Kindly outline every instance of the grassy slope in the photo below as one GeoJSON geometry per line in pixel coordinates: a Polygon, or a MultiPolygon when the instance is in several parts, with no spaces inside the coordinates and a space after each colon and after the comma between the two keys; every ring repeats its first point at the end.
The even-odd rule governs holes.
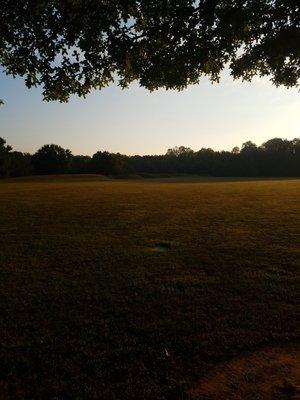
{"type": "Polygon", "coordinates": [[[240,353],[272,343],[294,341],[299,333],[295,312],[298,290],[296,277],[300,262],[300,181],[196,182],[165,183],[152,181],[97,181],[88,177],[80,180],[69,179],[1,182],[0,187],[0,301],[1,322],[0,399],[137,399],[183,399],[186,388],[207,372],[210,366],[240,353]],[[165,240],[172,243],[171,251],[163,253],[153,252],[154,242],[165,240]]]}

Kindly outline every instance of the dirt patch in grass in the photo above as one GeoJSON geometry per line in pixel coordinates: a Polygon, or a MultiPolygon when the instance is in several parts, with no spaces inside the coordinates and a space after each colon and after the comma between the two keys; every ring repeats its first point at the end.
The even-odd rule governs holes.
{"type": "Polygon", "coordinates": [[[158,252],[165,252],[171,249],[171,244],[167,242],[158,242],[154,244],[154,250],[158,252]]]}
{"type": "Polygon", "coordinates": [[[278,347],[261,350],[245,356],[237,358],[216,367],[193,388],[189,392],[191,400],[216,400],[220,399],[225,400],[244,400],[248,399],[271,400],[293,400],[300,399],[300,351],[299,347],[278,347]]]}

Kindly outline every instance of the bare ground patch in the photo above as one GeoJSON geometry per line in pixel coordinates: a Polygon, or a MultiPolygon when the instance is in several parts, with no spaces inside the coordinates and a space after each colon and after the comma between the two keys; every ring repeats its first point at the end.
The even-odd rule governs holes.
{"type": "Polygon", "coordinates": [[[296,400],[300,399],[300,351],[299,347],[294,346],[292,347],[278,347],[261,350],[248,355],[237,358],[216,367],[193,388],[189,390],[189,395],[192,400],[251,400],[296,400]]]}

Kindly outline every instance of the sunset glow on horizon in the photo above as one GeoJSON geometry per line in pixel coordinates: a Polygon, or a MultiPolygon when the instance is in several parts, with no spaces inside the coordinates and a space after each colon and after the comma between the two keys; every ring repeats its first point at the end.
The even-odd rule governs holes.
{"type": "Polygon", "coordinates": [[[271,138],[276,137],[291,139],[299,136],[299,120],[300,102],[298,89],[277,88],[265,79],[256,79],[252,82],[233,81],[231,77],[224,74],[220,84],[212,84],[204,77],[198,86],[190,87],[181,92],[160,90],[151,93],[134,84],[124,91],[114,85],[101,91],[93,91],[85,100],[73,96],[68,104],[42,101],[41,89],[27,89],[21,79],[13,79],[2,74],[0,78],[1,96],[6,104],[0,108],[0,135],[17,150],[25,152],[34,152],[45,143],[55,143],[69,149],[75,154],[84,154],[91,155],[98,150],[105,150],[127,154],[164,154],[169,147],[184,145],[196,150],[204,147],[219,150],[230,150],[248,140],[252,140],[258,145],[271,138]]]}

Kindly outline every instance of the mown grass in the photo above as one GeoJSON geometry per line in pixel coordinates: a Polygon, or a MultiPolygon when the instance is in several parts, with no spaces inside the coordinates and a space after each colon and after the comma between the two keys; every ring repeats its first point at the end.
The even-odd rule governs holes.
{"type": "Polygon", "coordinates": [[[0,183],[0,264],[1,322],[0,399],[105,399],[151,400],[188,398],[188,389],[215,364],[250,350],[277,343],[296,343],[299,333],[296,311],[298,306],[300,253],[300,180],[236,181],[129,181],[99,181],[90,177],[12,180],[0,183]],[[160,253],[153,250],[156,242],[169,242],[171,249],[160,253]]]}

